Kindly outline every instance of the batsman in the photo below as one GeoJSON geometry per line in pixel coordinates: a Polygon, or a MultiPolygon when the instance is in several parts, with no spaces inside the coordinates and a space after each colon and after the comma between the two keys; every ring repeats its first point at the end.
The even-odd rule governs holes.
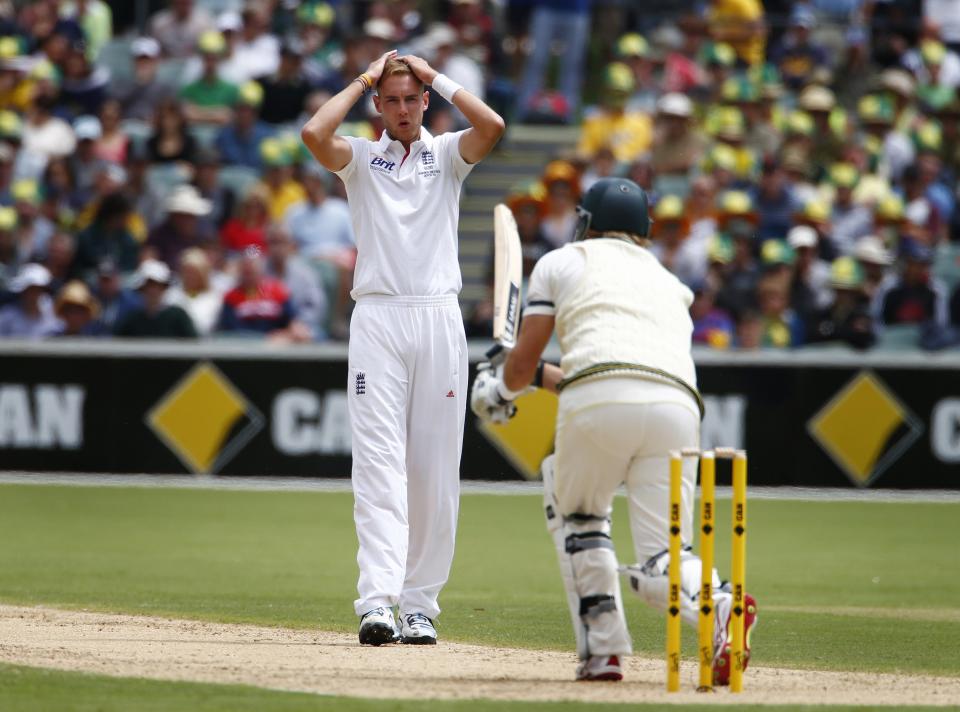
{"type": "MultiPolygon", "coordinates": [[[[622,680],[621,658],[633,650],[622,606],[618,570],[626,574],[633,591],[650,605],[666,609],[669,565],[681,566],[682,618],[695,627],[699,608],[701,564],[690,548],[697,466],[689,459],[684,463],[682,529],[685,544],[680,562],[668,561],[669,452],[699,445],[702,407],[691,350],[691,291],[661,265],[650,250],[648,200],[643,190],[631,180],[609,177],[596,182],[582,197],[574,242],[543,256],[533,270],[517,342],[501,365],[482,364],[471,393],[471,410],[484,421],[506,422],[516,411],[513,401],[532,385],[560,393],[554,453],[542,462],[546,524],[556,546],[580,658],[576,674],[578,680],[622,680]],[[630,525],[638,566],[619,567],[610,534],[613,497],[619,487],[626,484],[630,525]],[[556,328],[562,356],[559,367],[542,362],[541,355],[556,328]]],[[[729,673],[729,627],[731,595],[714,570],[714,683],[727,684],[729,673]]],[[[756,618],[756,602],[747,595],[745,659],[749,659],[749,632],[756,618]]]]}

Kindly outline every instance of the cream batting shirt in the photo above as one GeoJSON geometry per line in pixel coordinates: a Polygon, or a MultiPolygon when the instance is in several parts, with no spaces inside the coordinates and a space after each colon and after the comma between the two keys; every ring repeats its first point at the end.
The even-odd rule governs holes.
{"type": "Polygon", "coordinates": [[[391,140],[385,131],[379,141],[346,136],[354,153],[349,163],[336,173],[344,181],[356,239],[357,255],[352,298],[373,294],[396,296],[434,296],[460,293],[462,282],[458,258],[458,236],[459,200],[462,183],[472,168],[459,153],[459,141],[463,132],[447,133],[434,137],[425,129],[421,129],[421,138],[411,144],[408,154],[399,141],[391,140]]]}
{"type": "MultiPolygon", "coordinates": [[[[562,354],[561,367],[566,377],[570,377],[598,364],[615,362],[636,364],[668,373],[695,387],[696,381],[695,368],[690,354],[692,325],[688,310],[693,298],[691,291],[665,269],[647,249],[619,239],[591,238],[548,253],[537,262],[530,279],[524,316],[536,314],[554,316],[562,354]]],[[[684,401],[689,397],[678,391],[684,401]]]]}

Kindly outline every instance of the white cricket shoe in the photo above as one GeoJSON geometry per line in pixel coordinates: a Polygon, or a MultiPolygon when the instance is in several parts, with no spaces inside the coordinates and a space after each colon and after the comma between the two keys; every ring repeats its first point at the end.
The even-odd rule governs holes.
{"type": "Polygon", "coordinates": [[[620,681],[623,677],[621,665],[618,656],[614,655],[595,655],[580,663],[577,669],[576,676],[577,681],[620,681]]]}
{"type": "Polygon", "coordinates": [[[403,644],[432,645],[437,643],[437,633],[432,620],[422,613],[413,613],[409,614],[401,614],[401,640],[403,644]]]}
{"type": "Polygon", "coordinates": [[[366,612],[360,619],[359,640],[361,645],[368,645],[377,646],[397,642],[399,635],[392,610],[381,607],[366,612]]]}

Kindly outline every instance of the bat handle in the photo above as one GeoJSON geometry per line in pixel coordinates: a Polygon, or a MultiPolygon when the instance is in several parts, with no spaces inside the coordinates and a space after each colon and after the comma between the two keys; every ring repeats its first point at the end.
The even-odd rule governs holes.
{"type": "Polygon", "coordinates": [[[485,356],[492,366],[496,366],[505,361],[508,352],[501,343],[495,343],[491,348],[486,351],[485,356]]]}

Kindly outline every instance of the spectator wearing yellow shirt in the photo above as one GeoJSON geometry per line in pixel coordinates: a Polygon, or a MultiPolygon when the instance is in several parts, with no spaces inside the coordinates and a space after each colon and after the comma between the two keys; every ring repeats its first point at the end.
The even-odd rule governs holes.
{"type": "Polygon", "coordinates": [[[264,167],[263,183],[269,194],[269,211],[271,219],[276,222],[283,222],[289,208],[305,199],[306,195],[304,188],[292,177],[291,170],[294,157],[280,138],[268,138],[261,141],[260,152],[264,167]]]}
{"type": "Polygon", "coordinates": [[[763,6],[759,0],[711,0],[707,12],[708,31],[714,40],[727,43],[734,49],[740,62],[746,65],[755,66],[762,64],[765,55],[766,31],[763,6]]]}
{"type": "Polygon", "coordinates": [[[577,153],[586,160],[592,159],[601,148],[609,147],[619,163],[630,163],[649,149],[652,138],[652,121],[647,113],[626,110],[625,105],[635,89],[634,74],[628,66],[618,61],[608,65],[604,72],[604,91],[601,105],[584,120],[577,153]]]}

